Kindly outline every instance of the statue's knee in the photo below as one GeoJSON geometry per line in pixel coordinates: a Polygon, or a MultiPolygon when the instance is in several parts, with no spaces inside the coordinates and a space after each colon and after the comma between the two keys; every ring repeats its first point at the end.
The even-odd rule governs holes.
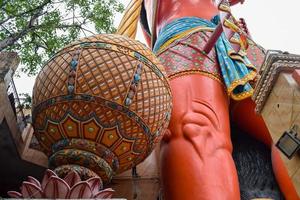
{"type": "Polygon", "coordinates": [[[184,139],[190,143],[195,149],[200,154],[204,156],[205,155],[213,155],[220,150],[232,151],[232,147],[231,143],[230,138],[226,133],[220,130],[215,128],[212,124],[206,123],[208,124],[202,123],[187,123],[183,125],[182,130],[183,135],[184,139]]]}
{"type": "Polygon", "coordinates": [[[195,123],[191,122],[193,123],[187,123],[182,126],[182,132],[184,137],[187,138],[192,139],[192,138],[200,136],[200,133],[202,137],[208,137],[212,136],[212,135],[215,130],[213,130],[213,128],[207,125],[195,123]]]}
{"type": "Polygon", "coordinates": [[[209,115],[212,113],[189,113],[184,116],[183,120],[182,129],[182,134],[185,139],[192,143],[195,147],[207,152],[207,151],[211,153],[218,149],[226,149],[231,150],[231,144],[229,135],[231,134],[225,132],[230,130],[222,130],[218,124],[219,123],[217,117],[209,115]]]}
{"type": "Polygon", "coordinates": [[[220,123],[228,123],[228,119],[221,119],[220,116],[224,116],[223,114],[219,116],[218,112],[226,112],[220,108],[220,109],[215,108],[208,103],[202,100],[193,100],[188,108],[185,112],[180,112],[180,115],[172,116],[171,122],[169,128],[164,137],[164,141],[168,141],[178,139],[184,139],[190,142],[194,145],[200,146],[200,145],[204,144],[204,146],[207,144],[211,145],[217,148],[227,147],[230,142],[229,126],[224,125],[220,125],[220,123]]]}
{"type": "Polygon", "coordinates": [[[216,137],[218,130],[215,129],[210,123],[206,122],[199,123],[195,122],[189,122],[182,125],[182,134],[185,139],[193,143],[197,143],[199,145],[204,145],[204,143],[212,141],[216,139],[218,137],[216,137]]]}
{"type": "Polygon", "coordinates": [[[182,127],[181,125],[183,136],[189,138],[197,137],[201,135],[201,137],[205,136],[206,137],[212,137],[215,133],[219,131],[219,121],[216,115],[212,112],[209,111],[211,110],[206,110],[205,112],[204,108],[201,112],[188,112],[183,116],[182,121],[182,127]]]}

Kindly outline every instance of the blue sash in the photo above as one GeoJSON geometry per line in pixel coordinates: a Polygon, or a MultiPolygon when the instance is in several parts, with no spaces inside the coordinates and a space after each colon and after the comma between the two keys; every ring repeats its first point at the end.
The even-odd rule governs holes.
{"type": "MultiPolygon", "coordinates": [[[[220,66],[221,71],[224,82],[227,88],[228,95],[232,98],[236,100],[240,100],[252,96],[253,90],[252,86],[249,83],[249,81],[254,80],[256,75],[256,70],[247,57],[239,54],[235,52],[227,38],[223,32],[215,44],[218,62],[220,66]]],[[[175,36],[183,32],[196,27],[206,27],[215,28],[217,23],[219,22],[219,17],[217,16],[210,21],[196,17],[192,17],[180,18],[173,21],[162,28],[159,34],[156,42],[153,49],[156,54],[162,45],[175,36]]]]}

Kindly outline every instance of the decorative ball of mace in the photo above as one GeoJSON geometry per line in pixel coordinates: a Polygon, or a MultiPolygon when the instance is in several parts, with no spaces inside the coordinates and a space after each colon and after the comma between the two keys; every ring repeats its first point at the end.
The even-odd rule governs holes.
{"type": "Polygon", "coordinates": [[[162,136],[169,123],[171,110],[171,91],[163,68],[153,53],[141,43],[123,36],[110,34],[103,34],[84,38],[65,47],[50,59],[37,76],[33,92],[33,123],[36,137],[42,149],[49,157],[49,167],[55,170],[58,175],[63,176],[73,169],[83,177],[99,176],[105,181],[109,181],[113,175],[129,169],[141,162],[149,155],[162,136]]]}

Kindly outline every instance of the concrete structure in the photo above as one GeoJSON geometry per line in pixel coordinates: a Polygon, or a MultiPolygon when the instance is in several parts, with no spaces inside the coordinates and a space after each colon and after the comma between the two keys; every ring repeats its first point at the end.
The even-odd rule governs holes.
{"type": "Polygon", "coordinates": [[[0,123],[5,119],[8,125],[10,131],[14,140],[16,147],[20,156],[24,160],[29,161],[35,164],[45,167],[47,166],[47,157],[41,152],[36,150],[29,147],[30,141],[32,140],[33,130],[31,125],[26,122],[22,125],[19,123],[13,107],[12,107],[8,96],[7,91],[10,87],[14,87],[12,76],[17,68],[19,63],[19,58],[16,53],[11,53],[1,52],[0,57],[0,103],[1,101],[0,108],[0,123]]]}
{"type": "Polygon", "coordinates": [[[42,152],[29,148],[29,144],[32,138],[33,130],[30,124],[23,123],[22,121],[17,120],[17,114],[15,108],[13,108],[7,93],[10,87],[14,87],[12,77],[19,63],[19,58],[16,53],[11,53],[1,52],[0,55],[0,128],[0,158],[1,162],[0,171],[0,196],[5,197],[8,190],[17,189],[22,181],[28,176],[32,175],[38,178],[42,175],[44,170],[47,165],[47,161],[46,157],[42,152]]]}

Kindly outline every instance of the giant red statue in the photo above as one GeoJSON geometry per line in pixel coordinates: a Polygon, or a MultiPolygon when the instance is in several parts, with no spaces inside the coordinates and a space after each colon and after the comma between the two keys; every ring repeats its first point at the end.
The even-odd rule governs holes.
{"type": "MultiPolygon", "coordinates": [[[[254,86],[249,83],[255,81],[256,71],[255,66],[260,64],[262,58],[254,47],[248,49],[248,58],[229,49],[228,42],[224,34],[218,41],[215,48],[211,49],[207,55],[203,51],[212,35],[215,27],[210,20],[219,13],[218,8],[213,0],[145,0],[144,4],[149,26],[152,32],[152,42],[149,34],[145,30],[145,35],[148,42],[159,57],[164,65],[168,74],[173,96],[173,109],[169,128],[163,139],[161,146],[161,173],[165,199],[240,199],[239,181],[236,168],[232,156],[232,144],[230,136],[230,122],[234,124],[241,130],[251,135],[268,146],[271,150],[273,170],[278,184],[283,195],[287,199],[299,199],[290,181],[276,150],[273,145],[271,138],[262,118],[254,113],[255,104],[250,99],[254,86]],[[221,54],[224,50],[230,54],[221,54]]],[[[229,3],[233,5],[241,1],[233,0],[229,3]]],[[[218,23],[216,18],[214,24],[218,23]]]]}

